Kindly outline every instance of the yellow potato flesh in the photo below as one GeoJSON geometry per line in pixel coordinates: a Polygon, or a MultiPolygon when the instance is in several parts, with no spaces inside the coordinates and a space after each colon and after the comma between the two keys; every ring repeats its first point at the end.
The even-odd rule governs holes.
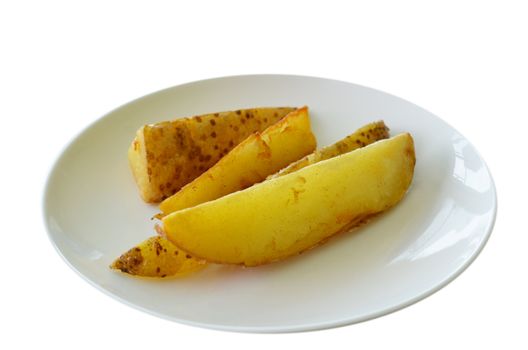
{"type": "Polygon", "coordinates": [[[197,177],[209,168],[252,133],[262,131],[282,118],[287,114],[296,109],[287,107],[282,108],[258,108],[216,113],[197,116],[190,118],[185,118],[143,126],[137,131],[136,136],[129,148],[128,153],[129,164],[141,196],[145,202],[157,203],[173,194],[183,186],[197,177]]]}
{"type": "Polygon", "coordinates": [[[272,174],[313,151],[316,146],[316,140],[311,130],[308,109],[304,107],[288,114],[287,116],[261,133],[256,133],[251,135],[237,146],[212,167],[172,196],[163,201],[160,206],[163,215],[182,209],[219,198],[230,193],[238,191],[265,180],[268,175],[272,174]]]}
{"type": "Polygon", "coordinates": [[[282,259],[315,246],[336,233],[350,229],[365,218],[383,211],[398,203],[404,196],[412,180],[415,161],[413,140],[409,134],[402,134],[387,140],[383,140],[354,151],[314,164],[294,172],[256,185],[244,190],[189,208],[174,212],[163,218],[163,227],[168,239],[178,247],[194,256],[211,262],[252,266],[263,264],[282,259]]]}

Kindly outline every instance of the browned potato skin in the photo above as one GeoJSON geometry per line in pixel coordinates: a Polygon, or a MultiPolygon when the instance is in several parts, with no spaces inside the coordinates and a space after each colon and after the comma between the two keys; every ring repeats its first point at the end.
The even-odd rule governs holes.
{"type": "Polygon", "coordinates": [[[139,129],[128,151],[129,163],[143,200],[150,203],[157,203],[177,192],[180,188],[197,177],[213,165],[233,148],[252,133],[261,131],[273,124],[295,109],[288,107],[278,108],[257,108],[209,114],[163,122],[144,126],[139,129]]]}
{"type": "Polygon", "coordinates": [[[160,236],[153,236],[144,241],[123,254],[111,264],[110,268],[115,269],[134,276],[163,278],[167,277],[180,276],[202,269],[205,265],[205,262],[194,258],[179,249],[164,237],[160,236]]]}
{"type": "Polygon", "coordinates": [[[354,150],[365,146],[375,142],[389,137],[389,128],[385,125],[384,121],[379,121],[370,123],[360,128],[353,133],[340,140],[335,143],[314,152],[297,161],[292,163],[277,173],[268,176],[268,179],[274,178],[288,174],[307,166],[354,150]]]}

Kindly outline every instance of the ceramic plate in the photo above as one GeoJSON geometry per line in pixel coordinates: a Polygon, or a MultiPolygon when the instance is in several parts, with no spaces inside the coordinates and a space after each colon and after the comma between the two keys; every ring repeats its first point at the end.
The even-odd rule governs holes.
{"type": "Polygon", "coordinates": [[[152,314],[182,323],[224,330],[258,332],[283,332],[321,329],[359,322],[386,314],[411,304],[435,292],[459,275],[478,255],[491,233],[496,211],[496,196],[492,178],[483,160],[467,139],[439,118],[418,106],[383,92],[344,82],[310,77],[274,75],[228,77],[195,82],[153,93],[120,107],[93,123],[68,145],[51,172],[44,195],[44,217],[51,241],[68,264],[94,286],[122,302],[152,314]],[[156,206],[146,204],[140,199],[128,167],[126,151],[140,125],[185,116],[251,107],[284,105],[293,106],[309,105],[313,129],[320,146],[329,145],[366,123],[383,118],[393,134],[408,131],[414,136],[417,160],[414,181],[402,203],[352,234],[342,234],[320,247],[285,261],[256,268],[213,266],[183,279],[157,280],[132,278],[107,268],[113,259],[133,245],[154,234],[151,216],[157,212],[156,206]]]}

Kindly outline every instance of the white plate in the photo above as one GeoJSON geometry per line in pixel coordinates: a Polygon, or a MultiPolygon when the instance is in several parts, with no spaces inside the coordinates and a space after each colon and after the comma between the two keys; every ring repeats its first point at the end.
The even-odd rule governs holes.
{"type": "Polygon", "coordinates": [[[491,233],[496,211],[496,193],[490,173],[475,149],[462,135],[437,117],[415,105],[382,92],[345,82],[302,76],[260,75],[229,77],[196,82],[167,89],[133,101],[111,112],[91,125],[72,141],[57,161],[47,183],[44,201],[45,222],[52,242],[70,266],[93,285],[122,302],[152,314],[182,323],[225,330],[259,332],[282,332],[320,329],[359,322],[386,314],[411,304],[435,292],[459,275],[477,256],[491,233]],[[141,201],[128,168],[126,152],[137,128],[141,125],[177,117],[257,106],[305,105],[309,105],[313,128],[320,146],[328,145],[372,120],[384,119],[393,134],[409,130],[415,139],[417,162],[414,181],[405,199],[396,207],[354,233],[340,235],[321,247],[285,261],[257,268],[212,266],[185,279],[153,280],[132,278],[110,270],[108,266],[114,258],[134,244],[153,234],[151,217],[158,209],[141,201]]]}

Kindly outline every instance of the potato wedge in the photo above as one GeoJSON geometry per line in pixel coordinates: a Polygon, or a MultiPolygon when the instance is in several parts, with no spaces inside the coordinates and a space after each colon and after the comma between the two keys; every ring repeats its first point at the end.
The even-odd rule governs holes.
{"type": "Polygon", "coordinates": [[[261,131],[278,121],[295,108],[257,108],[210,114],[180,119],[143,126],[137,131],[136,136],[129,148],[128,153],[129,163],[143,201],[151,203],[157,203],[173,194],[213,165],[239,143],[254,132],[261,131]]]}
{"type": "Polygon", "coordinates": [[[376,122],[370,123],[360,128],[353,133],[340,140],[335,143],[318,150],[293,163],[276,173],[267,177],[269,179],[285,175],[298,170],[309,165],[314,164],[320,161],[332,158],[337,156],[368,145],[382,139],[385,139],[389,137],[389,129],[382,120],[376,122]]]}
{"type": "Polygon", "coordinates": [[[119,258],[114,261],[110,267],[132,275],[147,277],[158,277],[179,276],[202,269],[205,265],[205,262],[194,258],[179,249],[164,237],[160,236],[155,236],[149,238],[120,256],[119,258]]]}
{"type": "Polygon", "coordinates": [[[292,173],[266,181],[241,191],[189,208],[174,212],[163,218],[163,227],[168,239],[178,247],[194,256],[211,262],[252,266],[273,262],[299,253],[315,246],[337,233],[351,229],[365,219],[389,208],[399,202],[405,194],[412,180],[415,161],[413,138],[408,134],[401,134],[388,140],[382,140],[362,148],[309,166],[292,173]]]}
{"type": "Polygon", "coordinates": [[[238,191],[265,180],[267,176],[274,173],[293,162],[312,152],[316,146],[316,140],[311,130],[307,106],[290,113],[280,121],[266,129],[261,133],[254,133],[244,140],[213,166],[173,195],[162,202],[160,206],[163,216],[175,211],[219,198],[230,193],[238,191]]]}

